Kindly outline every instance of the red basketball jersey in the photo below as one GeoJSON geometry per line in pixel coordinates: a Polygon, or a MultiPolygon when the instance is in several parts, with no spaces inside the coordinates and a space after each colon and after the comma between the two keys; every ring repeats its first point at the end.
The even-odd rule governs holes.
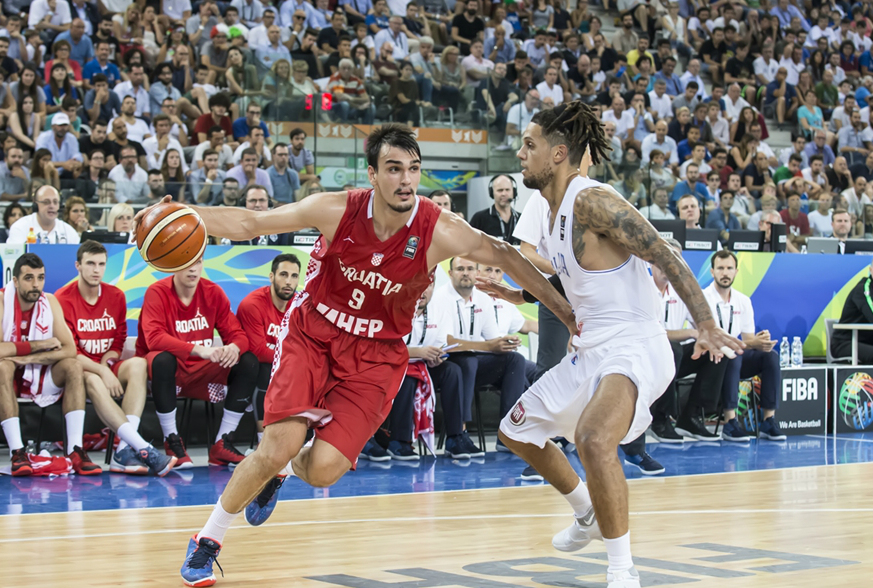
{"type": "Polygon", "coordinates": [[[332,242],[327,242],[323,236],[315,243],[307,270],[305,290],[314,308],[339,328],[354,335],[377,339],[394,339],[404,337],[411,331],[412,319],[421,294],[431,281],[427,261],[427,253],[441,210],[428,199],[417,195],[410,218],[405,227],[385,241],[380,241],[374,233],[372,215],[374,194],[372,189],[349,190],[346,209],[332,242]]]}
{"type": "MultiPolygon", "coordinates": [[[[251,292],[240,302],[237,312],[237,317],[249,340],[250,349],[258,358],[260,363],[272,363],[278,339],[281,324],[285,313],[276,308],[273,302],[271,294],[271,286],[265,286],[251,292]]],[[[295,297],[300,294],[295,293],[295,297]]],[[[289,304],[293,301],[293,297],[289,304]]]]}
{"type": "Polygon", "coordinates": [[[72,334],[79,353],[98,363],[107,351],[116,351],[120,357],[127,337],[126,310],[126,302],[124,292],[113,285],[101,283],[98,299],[93,305],[87,303],[82,297],[78,289],[78,282],[74,281],[58,290],[55,295],[63,310],[65,320],[72,334]]]}

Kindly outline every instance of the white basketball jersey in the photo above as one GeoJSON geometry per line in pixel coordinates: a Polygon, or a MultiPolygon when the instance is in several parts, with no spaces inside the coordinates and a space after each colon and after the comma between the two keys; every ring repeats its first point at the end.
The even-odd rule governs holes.
{"type": "Polygon", "coordinates": [[[580,326],[582,340],[588,339],[587,334],[597,330],[633,326],[639,334],[663,330],[658,319],[661,308],[658,292],[646,262],[632,255],[619,266],[609,270],[589,271],[580,267],[576,260],[573,248],[573,225],[575,200],[579,190],[604,185],[585,177],[577,177],[569,184],[552,227],[550,211],[544,218],[543,239],[546,254],[561,281],[569,301],[574,309],[577,322],[580,326]]]}

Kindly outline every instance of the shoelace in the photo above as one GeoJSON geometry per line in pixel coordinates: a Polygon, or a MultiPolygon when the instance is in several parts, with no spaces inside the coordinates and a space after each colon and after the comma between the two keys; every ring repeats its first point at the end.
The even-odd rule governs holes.
{"type": "Polygon", "coordinates": [[[222,439],[225,449],[237,455],[244,457],[244,454],[237,449],[228,438],[226,434],[222,436],[222,439]]]}
{"type": "Polygon", "coordinates": [[[223,569],[217,560],[217,556],[214,549],[207,545],[200,544],[191,556],[189,563],[189,568],[200,569],[205,568],[211,560],[217,565],[223,578],[223,569]]]}
{"type": "Polygon", "coordinates": [[[257,501],[259,508],[264,508],[275,494],[280,488],[286,479],[284,478],[275,477],[270,481],[262,492],[257,496],[257,501]]]}
{"type": "Polygon", "coordinates": [[[185,449],[180,437],[176,436],[168,437],[168,446],[175,456],[180,459],[185,456],[185,449]]]}

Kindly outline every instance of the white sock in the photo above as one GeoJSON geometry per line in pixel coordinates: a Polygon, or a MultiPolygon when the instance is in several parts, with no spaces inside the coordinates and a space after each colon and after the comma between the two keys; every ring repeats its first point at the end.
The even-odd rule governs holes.
{"type": "Polygon", "coordinates": [[[123,448],[122,444],[129,445],[137,452],[148,447],[149,444],[141,437],[132,423],[128,422],[121,425],[117,430],[117,434],[121,441],[119,444],[118,451],[123,448]]]}
{"type": "Polygon", "coordinates": [[[568,494],[563,495],[573,509],[576,517],[581,517],[585,515],[592,506],[592,503],[589,492],[585,484],[580,478],[575,489],[568,494]]]}
{"type": "Polygon", "coordinates": [[[19,417],[12,417],[0,422],[0,423],[10,450],[10,456],[13,451],[23,448],[24,446],[21,433],[19,417]]]}
{"type": "MultiPolygon", "coordinates": [[[[134,431],[138,432],[138,428],[141,420],[140,417],[133,415],[126,415],[127,420],[132,426],[134,431]]],[[[117,434],[119,441],[116,452],[121,450],[129,444],[117,434]]],[[[139,449],[133,448],[138,451],[139,449]]],[[[148,445],[146,443],[146,448],[148,445]]]]}
{"type": "Polygon", "coordinates": [[[159,419],[163,434],[165,438],[172,434],[178,434],[176,419],[176,409],[173,409],[170,413],[164,413],[158,412],[157,415],[159,419]]]}
{"type": "Polygon", "coordinates": [[[215,440],[216,443],[221,440],[222,436],[225,434],[233,432],[238,426],[241,419],[245,412],[236,412],[225,409],[223,413],[221,424],[215,440]]]}
{"type": "Polygon", "coordinates": [[[257,432],[257,437],[259,445],[260,444],[263,438],[264,434],[264,432],[257,432]]]}
{"type": "Polygon", "coordinates": [[[83,437],[85,414],[85,410],[74,410],[65,414],[65,418],[67,434],[67,451],[71,452],[75,446],[82,447],[83,443],[83,437]]]}
{"type": "Polygon", "coordinates": [[[225,535],[230,526],[238,514],[232,514],[225,511],[221,503],[220,496],[207,522],[201,531],[196,537],[197,542],[203,536],[218,542],[219,544],[223,544],[225,535]]]}
{"type": "Polygon", "coordinates": [[[629,570],[633,565],[631,552],[630,533],[628,532],[621,537],[613,539],[603,538],[606,547],[608,558],[608,572],[615,572],[629,570]]]}

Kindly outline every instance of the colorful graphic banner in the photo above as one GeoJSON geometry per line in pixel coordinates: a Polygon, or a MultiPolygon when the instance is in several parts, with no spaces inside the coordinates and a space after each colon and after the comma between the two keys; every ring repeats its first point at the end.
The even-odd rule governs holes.
{"type": "MultiPolygon", "coordinates": [[[[363,156],[355,157],[349,156],[345,167],[331,166],[316,166],[316,174],[321,177],[323,185],[329,187],[339,188],[347,184],[352,184],[358,187],[370,187],[366,162],[363,156]]],[[[479,171],[435,170],[422,170],[419,193],[425,195],[435,190],[440,189],[452,192],[463,192],[467,190],[467,183],[474,177],[479,175],[479,171]]]]}

